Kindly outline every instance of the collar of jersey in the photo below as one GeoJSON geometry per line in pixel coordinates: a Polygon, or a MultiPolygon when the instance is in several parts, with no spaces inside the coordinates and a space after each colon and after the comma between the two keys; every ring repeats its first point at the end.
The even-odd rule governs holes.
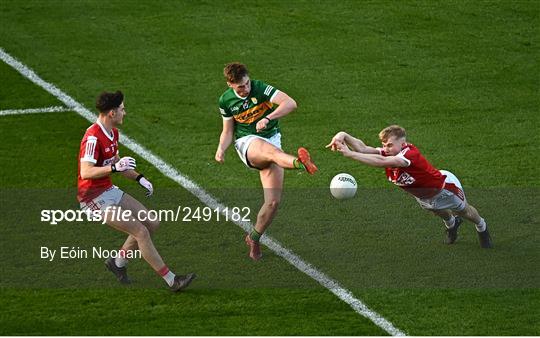
{"type": "Polygon", "coordinates": [[[114,137],[114,132],[111,136],[108,132],[100,122],[98,119],[96,122],[100,127],[103,133],[112,141],[113,141],[114,137]]]}
{"type": "Polygon", "coordinates": [[[237,94],[235,90],[231,88],[231,89],[237,98],[242,99],[240,100],[244,100],[247,99],[247,98],[249,95],[245,97],[242,97],[237,94]]]}

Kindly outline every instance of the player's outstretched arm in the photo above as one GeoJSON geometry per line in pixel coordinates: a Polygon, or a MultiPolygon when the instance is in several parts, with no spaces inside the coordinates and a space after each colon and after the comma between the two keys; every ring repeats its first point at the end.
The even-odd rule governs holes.
{"type": "Polygon", "coordinates": [[[362,141],[350,135],[343,131],[341,131],[334,136],[331,141],[326,147],[331,149],[333,151],[337,151],[337,143],[345,143],[356,152],[367,154],[379,154],[379,152],[376,148],[368,146],[362,141]]]}
{"type": "Polygon", "coordinates": [[[349,154],[343,154],[345,156],[368,165],[378,167],[387,167],[391,168],[400,167],[407,167],[408,163],[402,159],[398,157],[394,156],[384,156],[376,154],[370,154],[354,152],[350,152],[349,154]]]}
{"type": "Polygon", "coordinates": [[[344,156],[363,163],[371,166],[380,167],[406,167],[410,164],[402,158],[395,156],[384,156],[377,154],[361,153],[350,150],[346,144],[342,142],[336,142],[336,150],[343,154],[344,156]]]}
{"type": "Polygon", "coordinates": [[[233,118],[223,118],[223,128],[220,137],[219,143],[216,152],[215,156],[215,160],[220,163],[224,163],[225,157],[225,152],[231,144],[233,140],[234,136],[234,125],[235,123],[233,118]]]}

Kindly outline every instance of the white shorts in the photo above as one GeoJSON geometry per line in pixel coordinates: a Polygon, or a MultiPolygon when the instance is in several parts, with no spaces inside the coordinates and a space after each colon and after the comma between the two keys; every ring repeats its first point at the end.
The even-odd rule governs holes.
{"type": "Polygon", "coordinates": [[[118,205],[120,202],[124,193],[123,191],[114,185],[108,189],[98,196],[93,199],[89,201],[80,203],[81,210],[85,211],[86,210],[93,210],[91,211],[100,210],[104,210],[108,207],[118,205]]]}
{"type": "Polygon", "coordinates": [[[464,209],[466,205],[466,198],[461,184],[456,176],[450,172],[445,170],[440,170],[441,174],[446,175],[445,186],[437,195],[427,199],[416,198],[417,201],[423,209],[432,210],[438,210],[449,209],[453,211],[460,211],[464,209]]]}
{"type": "Polygon", "coordinates": [[[243,163],[250,168],[255,169],[259,169],[252,166],[249,162],[247,158],[247,152],[250,145],[252,141],[258,138],[263,140],[275,146],[281,150],[281,133],[277,133],[269,138],[264,138],[260,136],[256,135],[248,135],[240,138],[236,140],[234,145],[239,156],[243,163]]]}

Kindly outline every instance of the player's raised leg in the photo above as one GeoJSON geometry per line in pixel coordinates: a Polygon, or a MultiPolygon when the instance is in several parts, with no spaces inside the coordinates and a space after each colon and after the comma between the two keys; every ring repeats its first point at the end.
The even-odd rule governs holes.
{"type": "Polygon", "coordinates": [[[271,164],[267,168],[260,171],[260,177],[264,192],[264,202],[258,213],[256,224],[249,234],[247,234],[245,239],[248,246],[250,246],[250,251],[249,255],[252,259],[257,260],[261,258],[262,254],[260,248],[259,240],[271,223],[277,212],[281,199],[284,176],[284,169],[276,164],[271,164]]]}
{"type": "Polygon", "coordinates": [[[251,165],[262,170],[267,167],[272,163],[273,163],[284,169],[303,169],[313,175],[318,169],[312,161],[308,151],[304,148],[300,148],[298,152],[299,156],[295,157],[287,153],[270,143],[257,137],[250,144],[247,151],[247,158],[251,165]]]}

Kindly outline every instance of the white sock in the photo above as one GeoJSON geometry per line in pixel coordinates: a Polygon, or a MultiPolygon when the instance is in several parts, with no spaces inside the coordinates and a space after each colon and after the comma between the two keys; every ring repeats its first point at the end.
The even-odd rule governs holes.
{"type": "Polygon", "coordinates": [[[449,220],[443,220],[446,227],[449,229],[453,227],[455,223],[455,216],[454,218],[453,214],[449,220]]]}
{"type": "Polygon", "coordinates": [[[125,257],[126,255],[126,249],[125,251],[122,247],[119,251],[119,253],[118,257],[115,258],[115,265],[120,268],[124,267],[127,265],[128,261],[125,257]]]}
{"type": "Polygon", "coordinates": [[[475,225],[477,232],[484,232],[486,229],[486,223],[484,219],[482,217],[479,223],[475,225]]]}
{"type": "Polygon", "coordinates": [[[165,281],[166,281],[169,286],[172,286],[174,282],[175,274],[169,270],[168,273],[162,276],[165,281]]]}
{"type": "Polygon", "coordinates": [[[125,267],[127,265],[128,261],[126,258],[121,257],[117,257],[116,259],[115,257],[115,265],[120,268],[125,267]]]}

